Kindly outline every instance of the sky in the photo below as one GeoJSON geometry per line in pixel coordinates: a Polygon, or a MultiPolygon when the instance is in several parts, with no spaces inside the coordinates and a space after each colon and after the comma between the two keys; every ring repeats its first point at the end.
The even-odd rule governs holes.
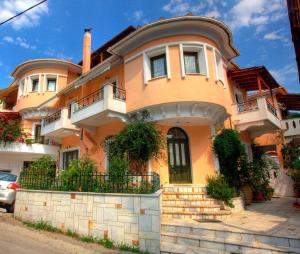
{"type": "MultiPolygon", "coordinates": [[[[300,85],[297,78],[297,70],[294,49],[292,42],[286,4],[286,0],[48,0],[48,1],[0,27],[0,89],[6,87],[12,80],[10,74],[17,65],[27,60],[37,58],[53,58],[66,59],[78,63],[82,56],[82,41],[84,28],[92,27],[92,48],[96,49],[119,32],[130,25],[142,25],[157,20],[162,17],[182,16],[191,11],[194,15],[202,15],[216,18],[226,23],[232,30],[234,43],[241,55],[233,60],[242,67],[258,66],[263,65],[267,67],[279,83],[287,88],[289,92],[295,92],[300,93],[300,85]]],[[[33,5],[41,0],[0,0],[0,22],[33,5]]]]}

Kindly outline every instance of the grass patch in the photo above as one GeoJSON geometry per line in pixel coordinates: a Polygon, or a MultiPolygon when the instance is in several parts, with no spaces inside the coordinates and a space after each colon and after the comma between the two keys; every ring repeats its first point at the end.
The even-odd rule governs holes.
{"type": "Polygon", "coordinates": [[[119,244],[115,244],[112,240],[108,239],[104,239],[96,238],[90,235],[80,235],[74,231],[73,231],[69,229],[65,231],[62,230],[53,226],[47,222],[42,220],[41,221],[35,222],[27,221],[23,221],[23,224],[27,226],[38,230],[42,230],[56,233],[60,233],[77,239],[83,242],[90,243],[95,243],[101,245],[106,248],[111,249],[118,249],[121,251],[126,251],[134,253],[145,254],[149,254],[149,252],[147,251],[141,251],[139,247],[134,246],[130,246],[124,243],[119,244]]]}

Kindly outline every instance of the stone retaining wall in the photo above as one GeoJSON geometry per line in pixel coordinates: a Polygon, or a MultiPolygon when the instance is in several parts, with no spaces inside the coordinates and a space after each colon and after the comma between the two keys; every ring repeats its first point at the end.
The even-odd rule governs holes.
{"type": "Polygon", "coordinates": [[[161,192],[146,195],[138,194],[110,194],[45,191],[23,190],[18,190],[15,205],[15,217],[24,221],[38,221],[43,220],[48,222],[54,226],[65,230],[69,229],[83,235],[90,235],[101,238],[108,238],[118,243],[125,243],[129,245],[138,246],[143,250],[147,250],[152,253],[158,253],[160,252],[161,202],[161,192]]]}
{"type": "Polygon", "coordinates": [[[240,212],[245,210],[245,204],[244,199],[241,195],[240,197],[233,198],[232,201],[232,202],[234,206],[234,208],[225,207],[227,208],[225,209],[229,209],[233,212],[231,213],[235,213],[240,212]]]}

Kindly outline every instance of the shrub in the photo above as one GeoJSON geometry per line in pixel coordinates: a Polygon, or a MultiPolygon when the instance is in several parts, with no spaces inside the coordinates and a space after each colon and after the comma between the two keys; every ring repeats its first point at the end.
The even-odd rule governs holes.
{"type": "Polygon", "coordinates": [[[70,162],[67,168],[61,173],[60,177],[62,186],[61,185],[62,190],[67,191],[86,191],[86,192],[94,189],[93,183],[89,181],[93,179],[93,175],[96,173],[97,169],[96,165],[94,161],[87,157],[83,157],[82,159],[78,160],[74,160],[70,162]]]}
{"type": "Polygon", "coordinates": [[[221,133],[216,136],[213,143],[213,147],[214,151],[217,155],[220,163],[220,171],[228,183],[238,189],[241,184],[241,178],[240,173],[241,165],[244,165],[243,161],[246,157],[245,149],[240,139],[239,133],[235,130],[231,129],[223,129],[221,133]]]}
{"type": "Polygon", "coordinates": [[[207,193],[213,198],[223,201],[226,205],[232,208],[234,207],[234,206],[231,200],[236,194],[236,193],[235,189],[229,186],[225,179],[223,175],[218,175],[216,176],[208,177],[208,183],[206,189],[207,189],[207,193]]]}
{"type": "Polygon", "coordinates": [[[130,166],[130,170],[135,172],[139,172],[143,171],[149,160],[153,159],[157,159],[161,154],[161,150],[164,146],[163,138],[160,132],[155,128],[153,123],[149,121],[149,117],[148,113],[144,112],[142,116],[134,115],[131,116],[129,123],[116,137],[110,149],[111,153],[117,156],[122,156],[126,155],[129,161],[130,166]]]}

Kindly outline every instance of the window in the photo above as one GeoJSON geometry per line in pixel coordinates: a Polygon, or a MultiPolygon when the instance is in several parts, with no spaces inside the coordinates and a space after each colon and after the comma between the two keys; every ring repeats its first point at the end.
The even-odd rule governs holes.
{"type": "Polygon", "coordinates": [[[56,91],[56,79],[52,78],[51,79],[47,79],[47,91],[52,92],[56,91]]]}
{"type": "Polygon", "coordinates": [[[38,92],[39,90],[39,80],[37,79],[32,79],[32,92],[38,92]]]}
{"type": "Polygon", "coordinates": [[[223,81],[224,77],[223,72],[223,64],[221,54],[215,50],[215,56],[216,72],[216,79],[219,80],[223,81]]]}
{"type": "Polygon", "coordinates": [[[35,127],[34,138],[34,142],[40,144],[44,144],[44,138],[45,137],[41,136],[41,126],[40,124],[36,124],[35,127]]]}
{"type": "Polygon", "coordinates": [[[79,150],[77,149],[75,150],[66,151],[62,153],[63,169],[66,169],[69,165],[70,161],[75,160],[77,160],[79,156],[79,150]]]}
{"type": "Polygon", "coordinates": [[[184,52],[184,59],[185,71],[187,74],[190,73],[200,73],[199,66],[198,53],[196,52],[184,52]]]}
{"type": "Polygon", "coordinates": [[[165,53],[160,55],[156,56],[150,58],[151,68],[151,78],[161,77],[162,76],[166,76],[167,74],[166,57],[165,53]]]}

